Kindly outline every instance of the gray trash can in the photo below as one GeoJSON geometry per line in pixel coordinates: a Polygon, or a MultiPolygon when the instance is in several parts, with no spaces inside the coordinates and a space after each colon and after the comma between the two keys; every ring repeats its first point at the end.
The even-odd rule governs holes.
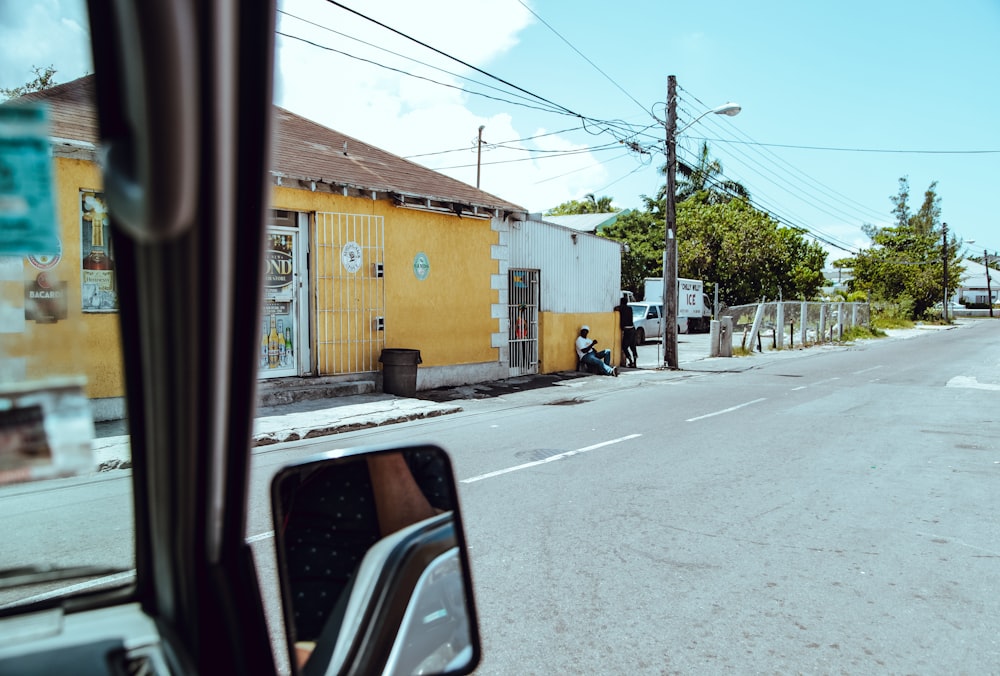
{"type": "Polygon", "coordinates": [[[382,350],[379,360],[383,365],[383,392],[408,397],[415,397],[418,364],[422,363],[419,350],[413,349],[392,348],[382,350]]]}

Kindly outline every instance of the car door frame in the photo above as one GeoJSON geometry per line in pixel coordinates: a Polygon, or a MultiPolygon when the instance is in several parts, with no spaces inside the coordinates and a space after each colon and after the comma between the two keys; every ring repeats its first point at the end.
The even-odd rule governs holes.
{"type": "Polygon", "coordinates": [[[131,3],[111,0],[89,0],[102,146],[105,152],[105,186],[119,263],[120,316],[135,490],[136,566],[135,600],[156,623],[180,672],[266,674],[276,672],[254,562],[245,538],[250,445],[256,387],[257,337],[262,266],[237,262],[261,260],[267,200],[272,98],[275,6],[273,0],[257,3],[155,0],[131,3]]]}

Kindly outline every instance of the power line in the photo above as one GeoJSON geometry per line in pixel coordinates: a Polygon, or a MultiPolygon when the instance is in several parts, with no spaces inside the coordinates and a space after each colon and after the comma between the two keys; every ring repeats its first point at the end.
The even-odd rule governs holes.
{"type": "Polygon", "coordinates": [[[644,112],[648,112],[645,106],[636,99],[617,82],[606,73],[571,43],[544,19],[522,0],[517,1],[543,24],[554,34],[617,88],[640,107],[644,112]]]}
{"type": "MultiPolygon", "coordinates": [[[[348,7],[335,0],[327,0],[327,2],[435,53],[460,64],[469,69],[484,75],[518,92],[522,92],[533,101],[538,101],[548,107],[506,100],[462,87],[440,82],[334,49],[291,35],[285,36],[310,44],[396,72],[443,86],[460,90],[469,94],[548,112],[572,116],[580,120],[585,131],[594,134],[609,133],[631,150],[640,154],[648,154],[654,149],[659,150],[663,142],[659,139],[647,133],[654,125],[637,128],[621,120],[600,120],[584,116],[569,108],[556,103],[549,99],[514,84],[442,51],[407,34],[348,7]],[[640,144],[639,139],[653,139],[653,142],[644,145],[640,144]]],[[[559,153],[559,157],[592,151],[589,149],[559,153]]],[[[450,75],[472,82],[480,86],[495,88],[452,73],[450,75]]],[[[540,17],[532,11],[537,18],[563,40],[570,44],[540,17]]],[[[595,147],[594,151],[611,148],[614,144],[600,148],[595,147]]],[[[541,159],[534,157],[511,161],[523,161],[541,159]]],[[[471,165],[461,165],[461,167],[445,167],[441,169],[464,168],[471,165]]],[[[503,92],[509,95],[524,98],[514,92],[503,92]]],[[[587,59],[597,70],[607,77],[599,68],[587,59]]],[[[754,142],[745,145],[760,146],[754,142]]],[[[570,45],[576,51],[585,59],[584,55],[570,45]]]]}
{"type": "MultiPolygon", "coordinates": [[[[526,100],[534,101],[535,97],[526,97],[465,76],[369,42],[283,10],[278,10],[280,13],[304,23],[371,48],[403,59],[477,85],[526,100]]],[[[296,39],[319,48],[363,61],[417,78],[423,77],[400,69],[393,69],[383,64],[358,57],[342,51],[319,44],[302,37],[291,35],[276,31],[277,34],[296,39]]],[[[423,78],[433,83],[445,86],[455,86],[423,78]]],[[[468,93],[476,93],[471,91],[460,88],[468,93]]],[[[556,108],[552,112],[561,112],[556,108]]],[[[545,109],[531,106],[536,109],[545,109]]]]}
{"type": "MultiPolygon", "coordinates": [[[[802,178],[812,187],[804,187],[806,192],[818,192],[836,201],[836,205],[817,197],[817,201],[850,218],[858,218],[863,221],[871,219],[884,219],[884,213],[862,204],[822,183],[769,150],[760,150],[752,143],[748,145],[750,150],[798,184],[803,185],[802,178]],[[844,211],[848,207],[858,214],[854,217],[844,211]]],[[[736,146],[729,151],[743,158],[743,164],[753,170],[763,178],[776,185],[797,199],[805,201],[800,191],[791,189],[786,179],[781,179],[788,187],[782,187],[774,180],[768,178],[773,172],[754,160],[736,146]]],[[[737,134],[753,141],[738,125],[731,125],[737,134]]],[[[708,124],[721,128],[722,124],[713,119],[708,124]]],[[[718,142],[728,145],[728,141],[724,139],[718,142]]]]}
{"type": "Polygon", "coordinates": [[[717,141],[735,144],[743,144],[770,147],[822,151],[865,153],[906,154],[955,155],[1000,154],[1000,150],[983,149],[977,150],[938,150],[916,149],[890,149],[813,146],[757,142],[759,141],[741,141],[729,139],[705,139],[703,140],[717,141]]]}
{"type": "Polygon", "coordinates": [[[336,6],[418,45],[448,59],[456,62],[466,67],[536,99],[559,109],[572,116],[582,118],[583,116],[565,107],[555,103],[546,98],[531,92],[449,54],[379,21],[344,5],[334,0],[325,0],[330,4],[336,6]]]}
{"type": "MultiPolygon", "coordinates": [[[[462,92],[505,103],[542,111],[559,113],[560,111],[532,104],[509,100],[468,89],[455,85],[438,81],[425,76],[417,75],[413,73],[330,47],[302,37],[282,32],[276,31],[277,35],[300,41],[306,44],[381,68],[417,79],[423,80],[440,86],[458,90],[462,92]]],[[[513,92],[509,94],[516,96],[513,92]]]]}
{"type": "MultiPolygon", "coordinates": [[[[619,144],[615,143],[599,147],[591,147],[568,151],[565,151],[558,155],[547,155],[540,157],[531,157],[506,160],[497,160],[490,162],[482,162],[481,165],[493,165],[514,163],[546,159],[554,159],[558,157],[564,157],[581,154],[610,150],[618,148],[619,144]]],[[[473,167],[477,165],[475,163],[440,167],[427,167],[435,171],[439,171],[473,167]]]]}
{"type": "MultiPolygon", "coordinates": [[[[562,134],[582,129],[582,127],[573,127],[557,131],[506,141],[500,142],[493,144],[484,144],[484,146],[510,148],[506,144],[523,142],[549,136],[562,134]]],[[[466,152],[470,150],[469,146],[455,149],[417,154],[402,157],[405,159],[412,159],[422,157],[433,156],[458,152],[466,152]]],[[[470,149],[475,151],[475,145],[470,149]]]]}
{"type": "MultiPolygon", "coordinates": [[[[871,218],[874,213],[876,218],[884,218],[884,213],[856,201],[852,198],[836,191],[820,182],[775,153],[760,144],[737,125],[731,124],[726,128],[732,130],[746,140],[753,150],[762,156],[769,156],[775,159],[770,161],[773,165],[775,160],[790,168],[794,172],[801,176],[827,194],[835,195],[839,199],[852,203],[861,209],[858,213],[866,213],[865,218],[871,218]]],[[[706,105],[687,90],[683,90],[703,106],[706,105]]],[[[717,128],[724,128],[718,121],[712,119],[711,123],[717,128]]]]}
{"type": "MultiPolygon", "coordinates": [[[[591,166],[584,166],[558,175],[549,177],[535,182],[535,185],[537,185],[583,171],[594,168],[591,166]]],[[[629,156],[629,153],[625,153],[605,161],[603,164],[607,164],[629,156]]],[[[593,191],[595,195],[600,191],[593,191]]]]}

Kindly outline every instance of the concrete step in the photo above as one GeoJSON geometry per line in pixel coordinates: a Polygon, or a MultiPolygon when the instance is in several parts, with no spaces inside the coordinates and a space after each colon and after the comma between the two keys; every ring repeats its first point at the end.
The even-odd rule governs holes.
{"type": "Polygon", "coordinates": [[[258,386],[258,407],[262,408],[285,405],[305,401],[311,401],[363,394],[370,394],[376,392],[376,384],[374,380],[345,380],[341,378],[279,378],[259,381],[258,386]]]}

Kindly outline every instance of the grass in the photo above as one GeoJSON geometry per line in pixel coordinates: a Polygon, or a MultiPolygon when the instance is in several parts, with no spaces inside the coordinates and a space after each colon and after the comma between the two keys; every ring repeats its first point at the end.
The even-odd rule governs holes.
{"type": "MultiPolygon", "coordinates": [[[[848,328],[843,334],[841,341],[846,342],[856,340],[886,337],[887,335],[885,331],[878,327],[868,327],[859,325],[848,328]]],[[[901,327],[891,327],[894,328],[903,328],[901,327]]]]}
{"type": "Polygon", "coordinates": [[[876,316],[872,322],[873,330],[890,329],[900,329],[913,328],[916,323],[912,320],[899,317],[883,316],[876,316]]]}

